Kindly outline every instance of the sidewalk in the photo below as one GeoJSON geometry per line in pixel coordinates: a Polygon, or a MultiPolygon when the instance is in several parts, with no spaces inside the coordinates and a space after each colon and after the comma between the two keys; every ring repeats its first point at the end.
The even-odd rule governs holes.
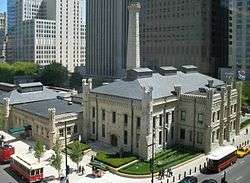
{"type": "MultiPolygon", "coordinates": [[[[119,176],[110,172],[106,172],[104,176],[101,178],[96,178],[92,177],[92,171],[91,167],[87,166],[90,161],[91,157],[94,153],[91,151],[85,155],[80,165],[83,165],[85,168],[85,174],[83,175],[78,175],[75,173],[69,175],[69,177],[70,183],[150,183],[152,179],[148,178],[138,179],[134,179],[122,177],[119,176]]],[[[199,174],[200,172],[200,168],[204,168],[204,163],[206,163],[206,156],[204,155],[193,161],[176,168],[173,168],[173,176],[162,180],[158,180],[157,176],[155,176],[154,181],[156,183],[175,183],[179,182],[179,180],[183,179],[185,175],[187,176],[199,174]]],[[[230,143],[227,144],[238,146],[243,143],[244,143],[248,140],[250,140],[250,133],[246,134],[246,133],[245,129],[243,129],[240,134],[240,135],[236,137],[234,144],[230,143]]],[[[76,169],[76,164],[71,161],[69,157],[68,160],[70,167],[76,169]]],[[[56,172],[51,166],[50,168],[51,172],[56,172]]],[[[60,181],[53,181],[53,183],[57,183],[60,181]]],[[[65,169],[64,165],[62,169],[65,169]]],[[[63,175],[64,173],[66,171],[63,171],[63,175]]],[[[63,161],[64,163],[64,159],[63,157],[63,161]]],[[[46,173],[48,172],[50,171],[46,171],[46,173]]],[[[55,174],[56,176],[57,178],[57,174],[55,174]]]]}

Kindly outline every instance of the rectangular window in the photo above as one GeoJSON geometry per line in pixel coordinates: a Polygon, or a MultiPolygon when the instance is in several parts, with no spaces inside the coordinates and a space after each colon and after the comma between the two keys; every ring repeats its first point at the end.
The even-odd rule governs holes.
{"type": "Polygon", "coordinates": [[[155,128],[156,124],[156,116],[153,116],[153,128],[155,128]]]}
{"type": "Polygon", "coordinates": [[[193,141],[192,138],[193,140],[192,132],[190,129],[189,134],[189,141],[192,142],[193,141]]]}
{"type": "Polygon", "coordinates": [[[92,122],[92,134],[95,134],[95,122],[92,122]]]}
{"type": "Polygon", "coordinates": [[[95,107],[92,107],[92,118],[95,118],[95,107]]]}
{"type": "Polygon", "coordinates": [[[162,114],[160,114],[159,117],[159,125],[161,128],[162,124],[162,114]]]}
{"type": "Polygon", "coordinates": [[[171,139],[173,139],[174,135],[174,127],[171,127],[171,139]]]}
{"type": "Polygon", "coordinates": [[[234,112],[236,112],[237,106],[238,105],[234,104],[234,112]]]}
{"type": "Polygon", "coordinates": [[[181,120],[185,121],[186,119],[186,112],[185,111],[181,111],[181,120]]]}
{"type": "Polygon", "coordinates": [[[212,134],[212,143],[214,143],[215,137],[215,131],[213,131],[212,134]]]}
{"type": "Polygon", "coordinates": [[[78,126],[76,124],[74,127],[74,134],[78,133],[78,126]]]}
{"type": "Polygon", "coordinates": [[[102,109],[102,119],[104,122],[105,118],[105,109],[102,109]]]}
{"type": "Polygon", "coordinates": [[[139,146],[140,134],[136,134],[136,148],[139,148],[139,146]]]}
{"type": "Polygon", "coordinates": [[[102,124],[102,137],[105,138],[105,124],[102,124]]]}
{"type": "Polygon", "coordinates": [[[185,129],[180,129],[180,139],[184,140],[185,138],[185,129]]]}
{"type": "Polygon", "coordinates": [[[127,139],[128,133],[125,129],[124,131],[124,144],[127,144],[127,139]]]}
{"type": "Polygon", "coordinates": [[[172,124],[174,121],[174,111],[172,111],[172,124]]]}
{"type": "Polygon", "coordinates": [[[167,112],[165,116],[166,120],[166,124],[169,124],[169,113],[167,112]]]}
{"type": "Polygon", "coordinates": [[[137,117],[137,129],[140,129],[141,125],[141,118],[139,117],[137,117]]]}
{"type": "Polygon", "coordinates": [[[203,133],[199,132],[197,132],[197,142],[198,144],[202,144],[203,138],[203,133]]]}
{"type": "Polygon", "coordinates": [[[116,123],[116,112],[112,112],[112,123],[116,123]]]}
{"type": "Polygon", "coordinates": [[[161,146],[162,142],[162,131],[160,131],[159,134],[159,143],[161,146]]]}
{"type": "Polygon", "coordinates": [[[215,112],[213,112],[213,114],[212,121],[215,122],[215,112]]]}
{"type": "Polygon", "coordinates": [[[220,111],[221,110],[217,111],[217,120],[220,120],[220,111]]]}
{"type": "Polygon", "coordinates": [[[59,129],[59,136],[62,137],[64,136],[63,132],[65,131],[63,129],[59,129]]]}
{"type": "Polygon", "coordinates": [[[216,132],[216,139],[219,139],[219,133],[220,135],[219,128],[216,132]]]}
{"type": "Polygon", "coordinates": [[[71,135],[71,127],[67,127],[67,135],[71,135]]]}
{"type": "Polygon", "coordinates": [[[127,128],[128,124],[128,115],[126,114],[124,114],[124,126],[126,126],[127,128]]]}
{"type": "Polygon", "coordinates": [[[202,124],[203,122],[203,115],[204,114],[200,113],[198,115],[198,123],[202,124]]]}

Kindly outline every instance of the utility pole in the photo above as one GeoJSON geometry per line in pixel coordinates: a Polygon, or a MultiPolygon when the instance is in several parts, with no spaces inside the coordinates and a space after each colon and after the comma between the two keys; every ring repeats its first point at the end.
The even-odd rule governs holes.
{"type": "Polygon", "coordinates": [[[69,171],[67,159],[67,129],[66,120],[64,124],[65,128],[65,162],[66,168],[66,172],[65,176],[66,174],[65,180],[66,178],[66,183],[68,183],[69,182],[68,177],[68,172],[69,174],[68,170],[69,171]]]}
{"type": "Polygon", "coordinates": [[[152,143],[148,145],[148,147],[152,147],[152,156],[150,161],[151,173],[151,183],[154,183],[154,154],[155,148],[154,150],[155,142],[154,143],[155,135],[155,130],[153,127],[152,139],[152,143]]]}

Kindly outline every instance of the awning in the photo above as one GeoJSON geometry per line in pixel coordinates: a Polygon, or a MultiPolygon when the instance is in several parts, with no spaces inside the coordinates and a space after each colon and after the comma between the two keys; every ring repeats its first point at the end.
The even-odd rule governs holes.
{"type": "Polygon", "coordinates": [[[16,135],[20,134],[25,133],[25,127],[21,127],[17,128],[12,128],[7,131],[12,135],[16,135]]]}

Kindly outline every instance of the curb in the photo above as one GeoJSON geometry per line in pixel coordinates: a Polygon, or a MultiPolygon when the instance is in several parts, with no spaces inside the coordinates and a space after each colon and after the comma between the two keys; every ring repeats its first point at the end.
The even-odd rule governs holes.
{"type": "MultiPolygon", "coordinates": [[[[151,176],[151,174],[143,175],[133,175],[124,173],[117,171],[118,170],[112,167],[108,166],[107,167],[110,172],[123,177],[130,178],[139,179],[146,178],[150,178],[151,176]]],[[[173,170],[180,167],[185,165],[202,157],[206,155],[205,154],[202,154],[198,155],[198,156],[184,162],[179,164],[172,167],[170,168],[173,170]]],[[[155,176],[159,174],[158,173],[154,173],[155,176]]],[[[119,170],[122,168],[118,168],[119,170]]],[[[125,165],[124,167],[126,167],[125,165]]]]}

